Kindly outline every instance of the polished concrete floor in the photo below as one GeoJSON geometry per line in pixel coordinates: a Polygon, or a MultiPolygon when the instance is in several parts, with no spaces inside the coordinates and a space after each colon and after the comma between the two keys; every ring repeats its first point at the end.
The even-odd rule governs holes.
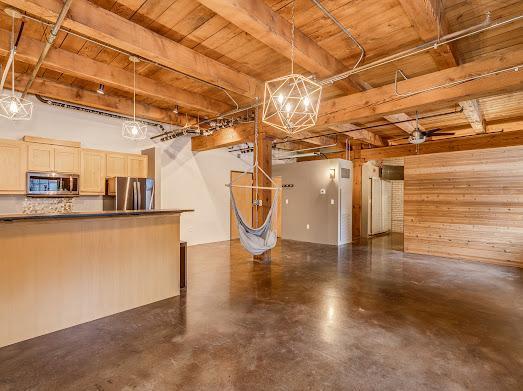
{"type": "Polygon", "coordinates": [[[336,247],[284,241],[273,252],[272,265],[253,264],[238,242],[226,242],[190,247],[189,288],[188,294],[0,349],[0,390],[179,390],[523,390],[523,270],[408,254],[389,249],[402,247],[397,238],[379,237],[358,246],[336,247]]]}

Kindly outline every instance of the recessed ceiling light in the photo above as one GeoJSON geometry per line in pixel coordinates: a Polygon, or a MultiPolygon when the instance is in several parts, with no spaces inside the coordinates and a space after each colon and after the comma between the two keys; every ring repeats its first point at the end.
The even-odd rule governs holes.
{"type": "Polygon", "coordinates": [[[99,87],[96,92],[101,95],[104,95],[105,94],[104,90],[105,86],[103,84],[99,84],[99,87]]]}

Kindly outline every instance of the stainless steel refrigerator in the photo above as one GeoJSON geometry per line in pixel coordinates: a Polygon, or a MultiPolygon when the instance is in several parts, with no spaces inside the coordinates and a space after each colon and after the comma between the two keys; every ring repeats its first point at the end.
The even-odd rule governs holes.
{"type": "Polygon", "coordinates": [[[145,178],[115,177],[106,179],[106,195],[104,198],[104,210],[147,210],[154,209],[154,198],[155,188],[153,179],[145,178]]]}

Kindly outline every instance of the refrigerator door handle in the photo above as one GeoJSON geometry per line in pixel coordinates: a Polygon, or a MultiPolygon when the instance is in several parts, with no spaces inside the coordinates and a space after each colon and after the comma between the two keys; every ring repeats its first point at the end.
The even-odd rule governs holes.
{"type": "Polygon", "coordinates": [[[137,205],[136,210],[142,209],[141,191],[141,185],[140,181],[136,181],[137,193],[137,205]]]}
{"type": "Polygon", "coordinates": [[[136,183],[137,182],[133,181],[133,210],[137,210],[137,198],[138,200],[137,192],[137,188],[136,183]]]}

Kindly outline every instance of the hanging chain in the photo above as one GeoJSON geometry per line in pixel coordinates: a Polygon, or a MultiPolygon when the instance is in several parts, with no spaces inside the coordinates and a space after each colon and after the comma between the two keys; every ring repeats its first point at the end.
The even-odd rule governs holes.
{"type": "Polygon", "coordinates": [[[292,22],[291,29],[291,74],[294,74],[294,66],[295,46],[295,5],[296,1],[294,0],[293,1],[292,5],[291,18],[291,24],[292,22]]]}

